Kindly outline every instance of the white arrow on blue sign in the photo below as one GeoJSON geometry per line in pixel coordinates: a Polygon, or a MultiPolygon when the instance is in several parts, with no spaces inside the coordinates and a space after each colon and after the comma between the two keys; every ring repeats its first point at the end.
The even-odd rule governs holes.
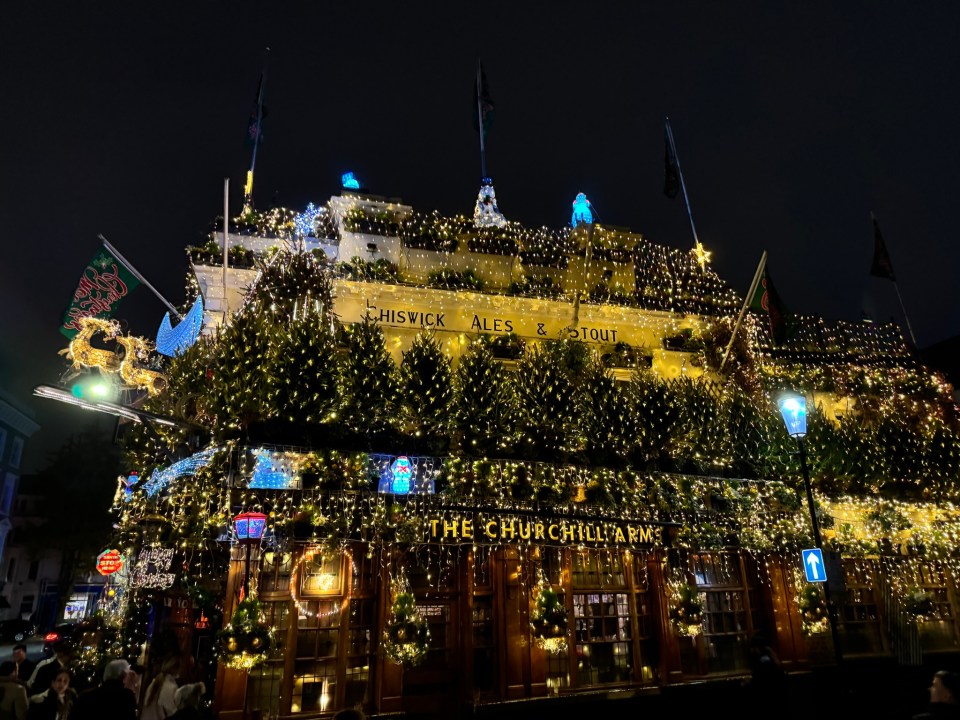
{"type": "Polygon", "coordinates": [[[826,571],[823,560],[822,551],[818,548],[802,550],[802,560],[807,582],[826,582],[826,571]]]}

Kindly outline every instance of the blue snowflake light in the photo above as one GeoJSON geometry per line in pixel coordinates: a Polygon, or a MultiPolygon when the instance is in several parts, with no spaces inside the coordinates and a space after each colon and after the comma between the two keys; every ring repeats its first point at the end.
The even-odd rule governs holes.
{"type": "Polygon", "coordinates": [[[312,203],[308,203],[304,212],[296,215],[293,222],[296,230],[296,234],[301,237],[312,237],[315,231],[316,220],[319,215],[325,212],[325,208],[316,206],[312,203]]]}

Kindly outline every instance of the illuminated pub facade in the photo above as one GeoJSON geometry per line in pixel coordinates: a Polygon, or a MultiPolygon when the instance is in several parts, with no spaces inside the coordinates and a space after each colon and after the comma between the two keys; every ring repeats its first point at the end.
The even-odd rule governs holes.
{"type": "MultiPolygon", "coordinates": [[[[799,552],[813,543],[794,448],[771,403],[760,451],[728,446],[712,447],[702,428],[687,428],[685,449],[664,449],[693,459],[670,467],[642,462],[590,462],[431,451],[423,443],[352,455],[327,446],[321,454],[329,469],[317,471],[315,449],[294,442],[232,443],[231,508],[266,512],[273,527],[253,554],[254,589],[275,640],[267,660],[247,671],[220,667],[215,700],[220,717],[322,716],[359,704],[370,714],[444,712],[451,717],[486,704],[603,691],[632,691],[749,674],[748,644],[756,634],[769,638],[790,671],[835,662],[821,585],[806,582],[799,552]],[[418,662],[401,663],[386,648],[403,640],[393,623],[397,595],[409,591],[420,619],[430,629],[418,662]],[[736,460],[751,453],[767,453],[770,476],[738,477],[736,460]],[[699,462],[701,456],[725,456],[725,462],[699,462]]],[[[655,381],[649,399],[669,388],[723,405],[725,377],[716,370],[742,300],[735,297],[696,256],[652,245],[639,235],[585,225],[565,232],[562,252],[540,246],[535,233],[460,228],[459,244],[437,231],[411,239],[408,227],[425,220],[406,206],[347,192],[326,206],[327,240],[301,239],[299,249],[327,255],[337,320],[345,327],[371,321],[382,330],[387,349],[398,366],[421,333],[435,338],[455,370],[471,343],[485,336],[505,373],[529,372],[522,354],[550,340],[576,340],[606,360],[611,386],[627,388],[639,374],[655,381]],[[480,242],[491,237],[511,239],[491,249],[480,242]],[[684,307],[653,298],[670,292],[684,307]]],[[[925,653],[958,651],[956,560],[953,556],[955,512],[935,496],[879,501],[871,483],[820,481],[814,458],[814,485],[828,550],[843,655],[908,662],[925,653]]],[[[757,379],[770,389],[790,386],[803,391],[821,418],[820,438],[867,411],[869,390],[819,382],[825,367],[879,366],[891,377],[918,367],[895,327],[809,321],[819,339],[776,352],[763,325],[748,317],[746,340],[733,346],[741,377],[749,377],[745,355],[754,354],[757,379]]],[[[257,269],[222,265],[211,251],[209,264],[195,253],[192,267],[204,297],[207,335],[243,306],[245,290],[257,281],[257,269]]],[[[229,619],[243,581],[245,548],[236,546],[229,566],[224,617],[229,619]]],[[[935,464],[936,486],[951,498],[957,462],[948,458],[935,464]]],[[[260,253],[279,241],[231,234],[229,243],[260,253]]],[[[651,419],[637,433],[657,427],[651,419]]]]}

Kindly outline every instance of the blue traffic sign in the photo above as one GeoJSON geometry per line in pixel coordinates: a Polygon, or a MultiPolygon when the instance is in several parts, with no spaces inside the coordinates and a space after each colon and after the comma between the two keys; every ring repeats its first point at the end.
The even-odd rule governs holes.
{"type": "Polygon", "coordinates": [[[807,581],[814,583],[821,582],[826,582],[826,569],[824,563],[821,549],[817,548],[802,550],[802,561],[807,581]]]}

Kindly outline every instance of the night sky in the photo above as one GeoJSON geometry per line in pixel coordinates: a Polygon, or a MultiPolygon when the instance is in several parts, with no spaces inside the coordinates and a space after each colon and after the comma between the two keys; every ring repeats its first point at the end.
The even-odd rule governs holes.
{"type": "MultiPolygon", "coordinates": [[[[6,8],[0,39],[4,86],[0,130],[0,211],[2,243],[0,386],[34,411],[43,428],[28,444],[25,470],[37,469],[66,436],[90,423],[90,414],[30,395],[33,385],[56,382],[64,368],[59,320],[103,233],[171,303],[183,304],[187,244],[200,244],[213,218],[222,213],[224,177],[231,182],[231,214],[238,214],[251,149],[243,142],[266,47],[270,47],[263,142],[257,159],[255,202],[261,209],[274,202],[298,210],[338,193],[340,173],[352,169],[370,191],[445,214],[471,213],[480,180],[478,141],[470,120],[477,56],[482,57],[496,110],[486,158],[501,210],[511,221],[556,227],[568,222],[575,193],[586,192],[604,223],[631,228],[656,243],[686,249],[693,245],[682,197],[663,196],[664,116],[670,117],[699,238],[713,254],[713,267],[742,297],[764,250],[780,295],[791,311],[857,322],[865,310],[877,321],[896,320],[906,330],[893,282],[868,275],[874,246],[869,211],[875,211],[889,249],[903,301],[921,349],[959,333],[955,272],[960,264],[955,209],[960,161],[960,4],[939,2],[709,2],[311,3],[15,3],[6,8]]],[[[153,337],[166,308],[142,286],[115,313],[134,334],[153,337]]]]}

